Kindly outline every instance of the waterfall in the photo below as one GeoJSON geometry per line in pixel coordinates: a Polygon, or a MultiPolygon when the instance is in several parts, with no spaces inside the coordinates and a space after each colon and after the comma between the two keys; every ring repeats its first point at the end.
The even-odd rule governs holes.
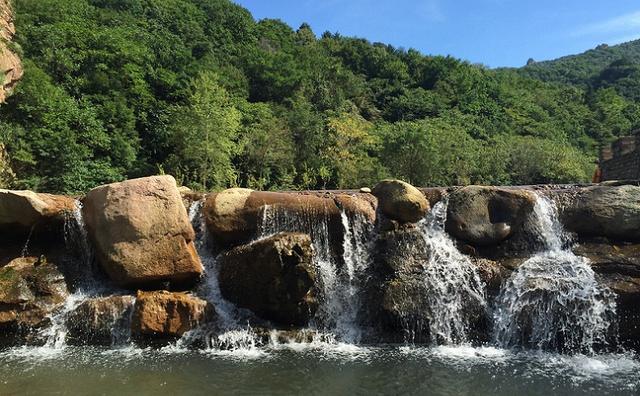
{"type": "Polygon", "coordinates": [[[444,225],[446,218],[448,200],[444,198],[434,206],[429,214],[418,225],[425,243],[427,260],[423,264],[424,273],[423,278],[426,292],[425,296],[429,330],[432,342],[450,344],[467,342],[470,325],[470,318],[473,313],[485,314],[486,306],[485,287],[473,263],[457,249],[453,241],[444,230],[444,225]]]}
{"type": "Polygon", "coordinates": [[[344,266],[340,266],[331,247],[331,237],[329,231],[329,223],[328,210],[321,212],[309,209],[302,214],[289,212],[275,205],[264,205],[259,232],[259,238],[264,238],[280,232],[302,232],[311,235],[314,252],[314,264],[318,280],[321,303],[313,322],[314,326],[334,333],[340,340],[350,342],[359,342],[361,331],[357,323],[357,317],[360,307],[360,289],[361,279],[369,264],[373,226],[363,215],[357,214],[350,216],[341,210],[341,221],[343,229],[343,256],[344,266]]]}
{"type": "Polygon", "coordinates": [[[372,238],[373,226],[363,215],[357,213],[350,216],[342,209],[341,216],[343,231],[343,251],[344,267],[340,274],[338,287],[332,291],[339,294],[338,298],[341,302],[340,311],[335,319],[335,332],[345,341],[356,343],[360,341],[362,331],[358,325],[358,314],[361,307],[361,284],[371,261],[372,238]]]}
{"type": "Polygon", "coordinates": [[[569,240],[558,219],[558,213],[555,204],[546,197],[538,196],[534,208],[532,221],[535,225],[535,229],[544,242],[544,250],[529,259],[517,269],[503,287],[497,301],[497,306],[494,316],[494,338],[501,347],[526,346],[542,349],[562,350],[581,352],[592,352],[595,345],[604,344],[611,328],[611,320],[614,316],[616,307],[614,294],[607,288],[598,283],[587,259],[576,255],[567,247],[569,240]]]}
{"type": "Polygon", "coordinates": [[[188,347],[195,344],[201,343],[211,351],[219,350],[232,351],[243,351],[254,350],[258,342],[258,338],[248,324],[244,327],[243,322],[246,315],[232,303],[223,297],[219,285],[219,276],[218,251],[208,231],[203,211],[204,199],[191,203],[188,212],[190,220],[196,233],[195,246],[205,270],[204,278],[195,293],[214,306],[217,316],[216,328],[211,328],[210,324],[205,324],[183,335],[178,342],[177,347],[188,347]]]}

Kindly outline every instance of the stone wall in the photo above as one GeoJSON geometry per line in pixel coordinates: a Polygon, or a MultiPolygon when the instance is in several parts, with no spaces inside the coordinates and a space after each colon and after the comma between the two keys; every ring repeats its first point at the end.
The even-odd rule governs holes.
{"type": "Polygon", "coordinates": [[[640,149],[639,135],[640,131],[636,131],[633,135],[620,138],[611,144],[602,148],[600,152],[600,167],[602,171],[601,180],[619,180],[640,179],[640,149]]]}

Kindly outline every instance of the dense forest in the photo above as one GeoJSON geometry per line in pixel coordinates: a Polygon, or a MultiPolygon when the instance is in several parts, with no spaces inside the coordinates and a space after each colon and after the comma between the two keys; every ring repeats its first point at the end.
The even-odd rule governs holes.
{"type": "Polygon", "coordinates": [[[599,145],[640,126],[640,43],[598,49],[584,55],[531,65],[521,69],[490,69],[450,57],[434,56],[328,32],[319,35],[305,24],[295,29],[277,20],[255,20],[247,10],[227,0],[15,0],[17,50],[22,57],[27,72],[11,98],[0,109],[0,136],[7,150],[0,157],[7,168],[0,172],[0,179],[9,187],[68,193],[80,192],[103,183],[152,174],[170,173],[186,186],[206,190],[237,186],[259,189],[349,188],[369,185],[384,177],[398,177],[417,185],[492,184],[517,184],[589,181],[599,145]]]}

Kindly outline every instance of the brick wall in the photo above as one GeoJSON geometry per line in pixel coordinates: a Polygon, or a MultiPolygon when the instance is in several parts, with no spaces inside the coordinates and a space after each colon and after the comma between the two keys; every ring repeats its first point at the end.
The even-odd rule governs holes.
{"type": "Polygon", "coordinates": [[[602,148],[600,152],[600,167],[602,171],[602,180],[640,179],[640,135],[636,134],[620,138],[610,145],[602,148]]]}

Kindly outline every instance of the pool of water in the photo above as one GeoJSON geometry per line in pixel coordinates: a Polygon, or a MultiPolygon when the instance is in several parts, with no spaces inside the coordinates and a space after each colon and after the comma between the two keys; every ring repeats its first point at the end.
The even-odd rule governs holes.
{"type": "Polygon", "coordinates": [[[311,395],[396,394],[463,395],[640,395],[640,358],[632,353],[570,356],[538,352],[515,352],[488,347],[476,348],[468,346],[431,348],[387,346],[363,347],[344,344],[291,344],[264,348],[250,348],[231,351],[190,351],[172,347],[160,349],[129,347],[117,349],[103,349],[91,347],[68,347],[61,349],[18,347],[0,351],[0,395],[191,395],[210,394],[311,395]]]}

